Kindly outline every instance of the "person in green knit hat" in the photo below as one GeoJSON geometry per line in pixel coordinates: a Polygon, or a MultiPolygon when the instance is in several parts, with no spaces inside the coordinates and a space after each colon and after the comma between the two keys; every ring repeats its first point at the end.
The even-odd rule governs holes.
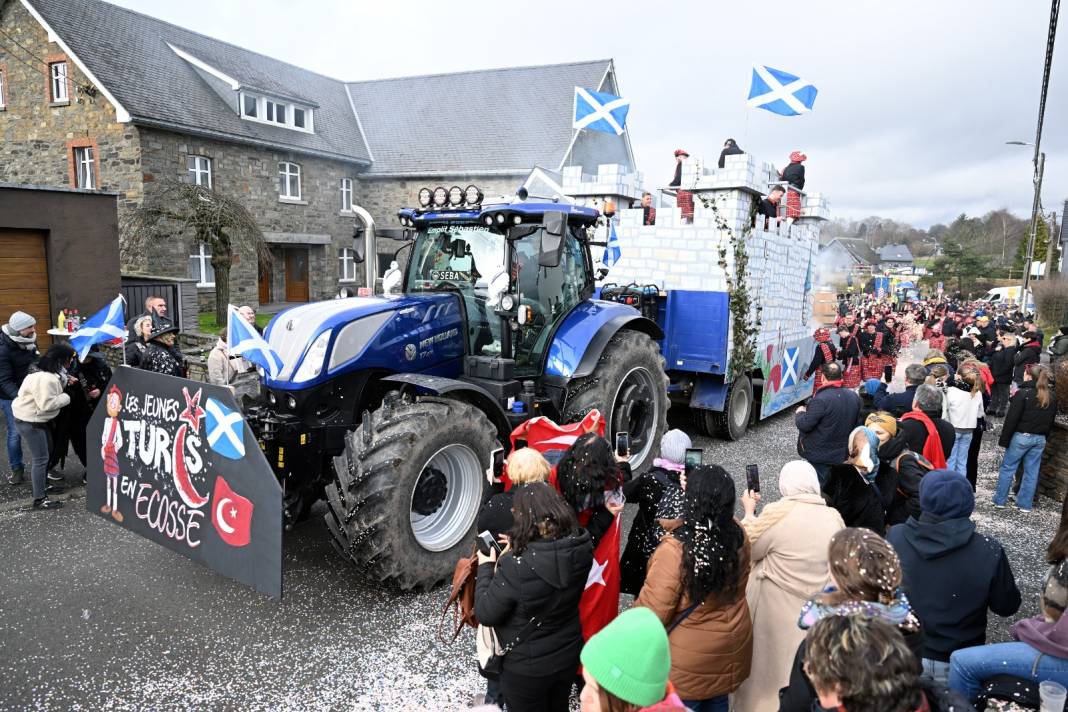
{"type": "Polygon", "coordinates": [[[585,684],[581,694],[581,712],[685,712],[685,707],[669,681],[670,655],[667,635],[663,624],[649,608],[637,607],[625,611],[587,641],[580,656],[585,684]]]}

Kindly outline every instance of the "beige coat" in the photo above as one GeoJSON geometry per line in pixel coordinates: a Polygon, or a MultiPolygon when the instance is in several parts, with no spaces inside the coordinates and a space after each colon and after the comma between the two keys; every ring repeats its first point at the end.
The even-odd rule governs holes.
{"type": "Polygon", "coordinates": [[[14,417],[24,422],[42,423],[50,421],[56,417],[61,409],[70,403],[70,396],[64,392],[64,384],[59,375],[44,371],[38,371],[28,374],[19,388],[18,397],[11,403],[14,417]]]}
{"type": "Polygon", "coordinates": [[[240,371],[237,366],[242,363],[242,359],[230,359],[226,342],[220,339],[209,354],[207,361],[208,383],[225,386],[230,385],[240,371]]]}
{"type": "Polygon", "coordinates": [[[742,522],[751,540],[753,569],[749,579],[746,595],[753,621],[753,661],[750,675],[734,695],[732,709],[736,712],[761,712],[778,709],[778,690],[787,684],[796,651],[806,633],[797,626],[800,610],[806,599],[827,585],[829,580],[827,554],[831,536],[845,525],[836,509],[827,507],[820,495],[802,494],[787,497],[766,506],[759,517],[742,522]]]}

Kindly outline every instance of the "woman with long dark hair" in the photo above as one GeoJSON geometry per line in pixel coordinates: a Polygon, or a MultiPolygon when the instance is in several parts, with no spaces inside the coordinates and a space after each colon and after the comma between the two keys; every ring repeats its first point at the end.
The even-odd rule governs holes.
{"type": "Polygon", "coordinates": [[[1023,383],[1011,399],[998,445],[1007,448],[1000,468],[997,488],[992,501],[996,509],[1006,507],[1009,488],[1012,484],[1017,467],[1023,462],[1023,475],[1015,506],[1022,512],[1030,512],[1037,483],[1042,454],[1057,413],[1056,395],[1052,386],[1052,375],[1048,367],[1035,364],[1024,370],[1023,383]]]}
{"type": "Polygon", "coordinates": [[[34,509],[53,509],[62,507],[62,502],[48,499],[46,491],[46,477],[51,447],[51,423],[59,414],[61,409],[70,404],[70,396],[64,392],[65,387],[75,381],[69,372],[75,361],[76,354],[68,344],[62,343],[52,345],[36,364],[36,371],[31,370],[24,380],[12,405],[17,427],[30,449],[32,461],[31,478],[34,509]]]}
{"type": "MultiPolygon", "coordinates": [[[[563,498],[574,509],[580,525],[589,531],[594,549],[611,526],[621,506],[607,506],[605,502],[605,492],[620,489],[630,480],[631,471],[628,463],[618,460],[609,442],[595,433],[587,433],[578,438],[561,458],[557,466],[557,482],[563,498]]],[[[631,496],[630,487],[624,489],[624,495],[631,496]]]]}
{"type": "Polygon", "coordinates": [[[480,552],[476,583],[475,612],[480,624],[494,628],[500,645],[508,651],[503,658],[500,686],[509,712],[566,712],[583,642],[578,606],[592,565],[593,551],[589,535],[580,528],[574,512],[553,488],[545,482],[518,486],[513,501],[513,526],[509,533],[509,545],[497,562],[495,551],[486,556],[480,552]]]}
{"type": "Polygon", "coordinates": [[[688,708],[697,712],[728,710],[728,696],[749,676],[753,644],[751,618],[745,594],[749,571],[749,545],[745,532],[734,517],[735,489],[733,480],[721,466],[709,465],[693,468],[686,477],[682,520],[664,523],[667,532],[650,560],[646,581],[634,605],[649,607],[668,628],[671,658],[671,679],[688,708]]]}

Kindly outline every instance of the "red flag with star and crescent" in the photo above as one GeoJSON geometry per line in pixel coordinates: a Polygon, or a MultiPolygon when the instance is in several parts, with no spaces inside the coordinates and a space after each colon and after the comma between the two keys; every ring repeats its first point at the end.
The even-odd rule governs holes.
{"type": "Polygon", "coordinates": [[[620,556],[621,516],[616,515],[612,526],[605,534],[594,551],[593,561],[579,606],[584,641],[602,629],[618,615],[618,606],[620,593],[621,573],[619,564],[620,556]]]}

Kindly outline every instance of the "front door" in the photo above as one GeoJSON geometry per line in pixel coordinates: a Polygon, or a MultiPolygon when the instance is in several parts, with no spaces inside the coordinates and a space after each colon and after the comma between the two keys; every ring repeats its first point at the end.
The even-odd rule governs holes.
{"type": "Polygon", "coordinates": [[[259,290],[259,303],[263,305],[271,302],[272,270],[270,264],[259,266],[259,280],[258,284],[259,290]]]}
{"type": "Polygon", "coordinates": [[[48,347],[51,338],[46,333],[55,318],[50,305],[48,276],[44,234],[26,231],[0,230],[0,322],[6,323],[13,311],[24,311],[36,319],[39,346],[48,347]]]}
{"type": "Polygon", "coordinates": [[[309,302],[309,277],[308,250],[304,248],[286,250],[286,270],[285,281],[287,302],[309,302]]]}

